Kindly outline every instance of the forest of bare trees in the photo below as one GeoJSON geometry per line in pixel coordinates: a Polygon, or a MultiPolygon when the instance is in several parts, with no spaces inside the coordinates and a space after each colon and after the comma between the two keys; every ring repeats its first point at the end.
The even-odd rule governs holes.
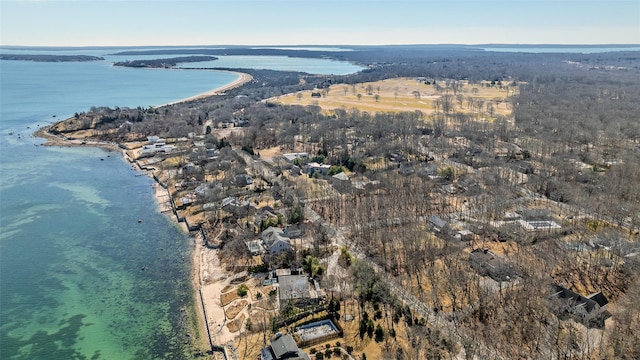
{"type": "MultiPolygon", "coordinates": [[[[279,148],[281,152],[306,152],[314,160],[348,172],[352,187],[324,175],[304,180],[286,175],[293,165],[274,161],[268,165],[275,178],[267,179],[276,198],[286,199],[289,214],[303,206],[325,224],[306,224],[316,242],[314,256],[322,258],[321,246],[331,253],[329,246],[341,246],[355,258],[348,271],[354,289],[341,295],[357,298],[361,340],[375,335],[386,357],[401,359],[444,358],[464,353],[468,358],[631,359],[640,357],[639,251],[640,199],[640,60],[639,53],[567,54],[515,54],[429,48],[365,48],[339,55],[368,66],[366,70],[347,76],[313,76],[308,74],[242,69],[255,80],[224,95],[165,107],[142,109],[93,109],[67,122],[66,130],[95,127],[104,140],[130,141],[152,135],[175,138],[191,134],[206,135],[217,148],[225,147],[209,133],[231,122],[243,130],[224,140],[235,149],[249,150],[257,162],[262,149],[279,148]],[[265,99],[301,90],[322,89],[337,83],[352,84],[395,77],[418,77],[431,80],[441,93],[434,113],[411,112],[377,113],[344,108],[327,111],[318,106],[281,105],[265,99]],[[457,93],[462,83],[472,86],[496,86],[509,93],[512,116],[496,115],[495,104],[457,93]],[[557,296],[556,285],[584,295],[601,292],[610,302],[601,312],[586,314],[557,296]],[[514,216],[529,221],[559,223],[559,230],[530,231],[507,218],[514,216]],[[453,237],[463,229],[474,235],[467,239],[453,237]],[[465,107],[474,110],[475,116],[460,111],[465,107]]],[[[231,255],[248,257],[243,241],[252,236],[243,228],[235,241],[232,232],[227,243],[231,255]]],[[[259,173],[229,149],[222,155],[238,172],[259,173]]],[[[192,158],[209,174],[219,171],[223,161],[192,158]]],[[[299,264],[304,256],[285,261],[299,264]]]]}

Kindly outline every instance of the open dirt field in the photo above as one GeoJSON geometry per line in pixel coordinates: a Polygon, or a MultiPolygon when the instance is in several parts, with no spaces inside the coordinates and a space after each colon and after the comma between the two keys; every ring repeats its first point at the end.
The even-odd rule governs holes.
{"type": "Polygon", "coordinates": [[[285,95],[267,100],[274,102],[292,105],[318,105],[328,112],[334,109],[342,108],[346,110],[355,108],[361,111],[376,112],[410,112],[418,110],[428,115],[437,111],[443,112],[442,105],[436,102],[446,95],[450,95],[451,112],[460,112],[468,114],[482,114],[488,117],[499,115],[510,115],[512,110],[508,98],[516,92],[518,87],[505,85],[497,85],[491,86],[489,82],[483,82],[472,84],[466,81],[459,81],[456,91],[444,81],[440,81],[437,86],[410,78],[397,78],[352,85],[342,84],[333,85],[327,89],[304,91],[285,95]],[[317,94],[312,98],[312,92],[317,94]]]}

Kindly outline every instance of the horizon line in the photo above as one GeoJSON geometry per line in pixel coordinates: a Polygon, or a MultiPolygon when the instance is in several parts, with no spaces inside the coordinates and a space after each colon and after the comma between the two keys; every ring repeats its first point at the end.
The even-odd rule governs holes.
{"type": "Polygon", "coordinates": [[[217,44],[184,44],[180,45],[176,44],[148,45],[14,45],[8,45],[0,44],[0,48],[63,48],[82,49],[115,48],[130,48],[153,47],[256,47],[260,48],[279,47],[316,47],[320,48],[325,47],[383,47],[406,46],[466,46],[470,47],[493,46],[512,46],[535,47],[635,47],[640,46],[640,43],[573,43],[480,43],[476,44],[454,43],[400,43],[396,44],[325,44],[321,45],[317,44],[217,44]]]}

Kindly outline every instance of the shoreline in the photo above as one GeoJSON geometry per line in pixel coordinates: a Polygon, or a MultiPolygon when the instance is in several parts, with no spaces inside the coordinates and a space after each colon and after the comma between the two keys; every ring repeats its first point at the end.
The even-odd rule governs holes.
{"type": "MultiPolygon", "coordinates": [[[[52,127],[62,122],[69,120],[70,118],[57,121],[41,127],[33,133],[34,136],[48,140],[42,145],[47,146],[86,146],[99,147],[111,150],[122,150],[117,143],[94,141],[86,141],[78,139],[71,140],[66,138],[62,135],[55,135],[48,132],[52,127]]],[[[153,106],[155,108],[159,108],[197,100],[216,95],[221,95],[225,92],[243,85],[248,82],[252,81],[253,77],[249,74],[236,71],[219,70],[214,71],[223,71],[236,74],[240,77],[229,84],[205,92],[164,104],[153,106]]]]}
{"type": "Polygon", "coordinates": [[[196,95],[182,99],[160,105],[155,107],[163,107],[192,101],[197,100],[216,95],[220,95],[229,90],[239,87],[254,79],[250,74],[235,71],[219,70],[215,71],[223,71],[236,74],[240,77],[231,83],[196,95]]]}
{"type": "MultiPolygon", "coordinates": [[[[184,223],[179,222],[174,213],[170,203],[170,194],[168,190],[163,187],[154,179],[154,196],[158,209],[157,211],[168,216],[170,221],[186,234],[192,242],[191,257],[191,269],[190,274],[193,291],[193,308],[196,318],[194,322],[195,330],[198,334],[198,348],[208,348],[208,350],[213,350],[214,346],[207,320],[205,301],[202,294],[202,240],[199,233],[194,234],[190,232],[184,223]]],[[[147,174],[146,175],[153,179],[153,172],[149,170],[145,170],[139,169],[147,174]]],[[[136,160],[130,159],[131,164],[137,165],[136,160]]]]}
{"type": "Polygon", "coordinates": [[[69,119],[66,119],[41,127],[33,133],[34,136],[47,140],[41,145],[44,146],[79,147],[93,147],[102,148],[109,151],[119,151],[123,152],[123,156],[125,156],[122,148],[117,143],[77,139],[68,139],[61,135],[57,135],[49,133],[49,129],[59,123],[69,119]]]}
{"type": "Polygon", "coordinates": [[[221,264],[218,249],[209,249],[204,246],[204,240],[200,232],[191,232],[183,222],[178,221],[170,200],[171,196],[168,189],[166,189],[155,179],[153,170],[144,170],[138,165],[137,161],[128,157],[124,150],[122,155],[134,166],[154,180],[154,196],[157,206],[157,211],[168,216],[170,221],[188,235],[192,242],[191,263],[191,282],[193,290],[193,310],[196,318],[193,324],[198,334],[198,348],[216,351],[226,350],[226,346],[236,338],[226,327],[226,317],[224,307],[220,302],[220,296],[224,288],[228,285],[230,278],[221,264]]]}
{"type": "MultiPolygon", "coordinates": [[[[180,223],[176,217],[170,204],[170,192],[154,180],[154,197],[157,207],[156,211],[169,216],[170,221],[182,229],[189,237],[193,243],[191,269],[191,282],[193,289],[193,310],[196,318],[193,324],[198,334],[196,348],[208,351],[222,348],[236,337],[227,330],[224,308],[220,303],[220,295],[229,278],[220,263],[218,250],[202,249],[203,244],[200,235],[192,233],[187,229],[184,223],[180,223]]],[[[69,139],[61,134],[57,135],[49,132],[52,127],[69,119],[64,119],[39,128],[32,135],[46,140],[41,146],[88,147],[95,147],[102,148],[108,151],[119,151],[124,159],[153,179],[153,171],[142,169],[136,160],[129,157],[119,143],[79,139],[69,139]]],[[[239,75],[238,79],[226,85],[196,95],[158,106],[158,108],[191,101],[222,94],[226,91],[239,87],[254,79],[250,74],[232,71],[228,71],[239,75]]]]}

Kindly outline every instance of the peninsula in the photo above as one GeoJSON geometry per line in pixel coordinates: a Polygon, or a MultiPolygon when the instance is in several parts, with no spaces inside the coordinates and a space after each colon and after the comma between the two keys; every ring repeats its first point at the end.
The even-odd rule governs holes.
{"type": "Polygon", "coordinates": [[[137,60],[116,62],[112,65],[117,66],[139,68],[171,68],[181,63],[211,61],[219,59],[213,56],[184,56],[186,57],[165,58],[161,59],[145,60],[137,60]]]}
{"type": "Polygon", "coordinates": [[[38,55],[16,54],[0,54],[0,60],[14,60],[23,61],[46,62],[80,62],[99,61],[104,60],[104,58],[95,56],[79,55],[38,55]]]}

